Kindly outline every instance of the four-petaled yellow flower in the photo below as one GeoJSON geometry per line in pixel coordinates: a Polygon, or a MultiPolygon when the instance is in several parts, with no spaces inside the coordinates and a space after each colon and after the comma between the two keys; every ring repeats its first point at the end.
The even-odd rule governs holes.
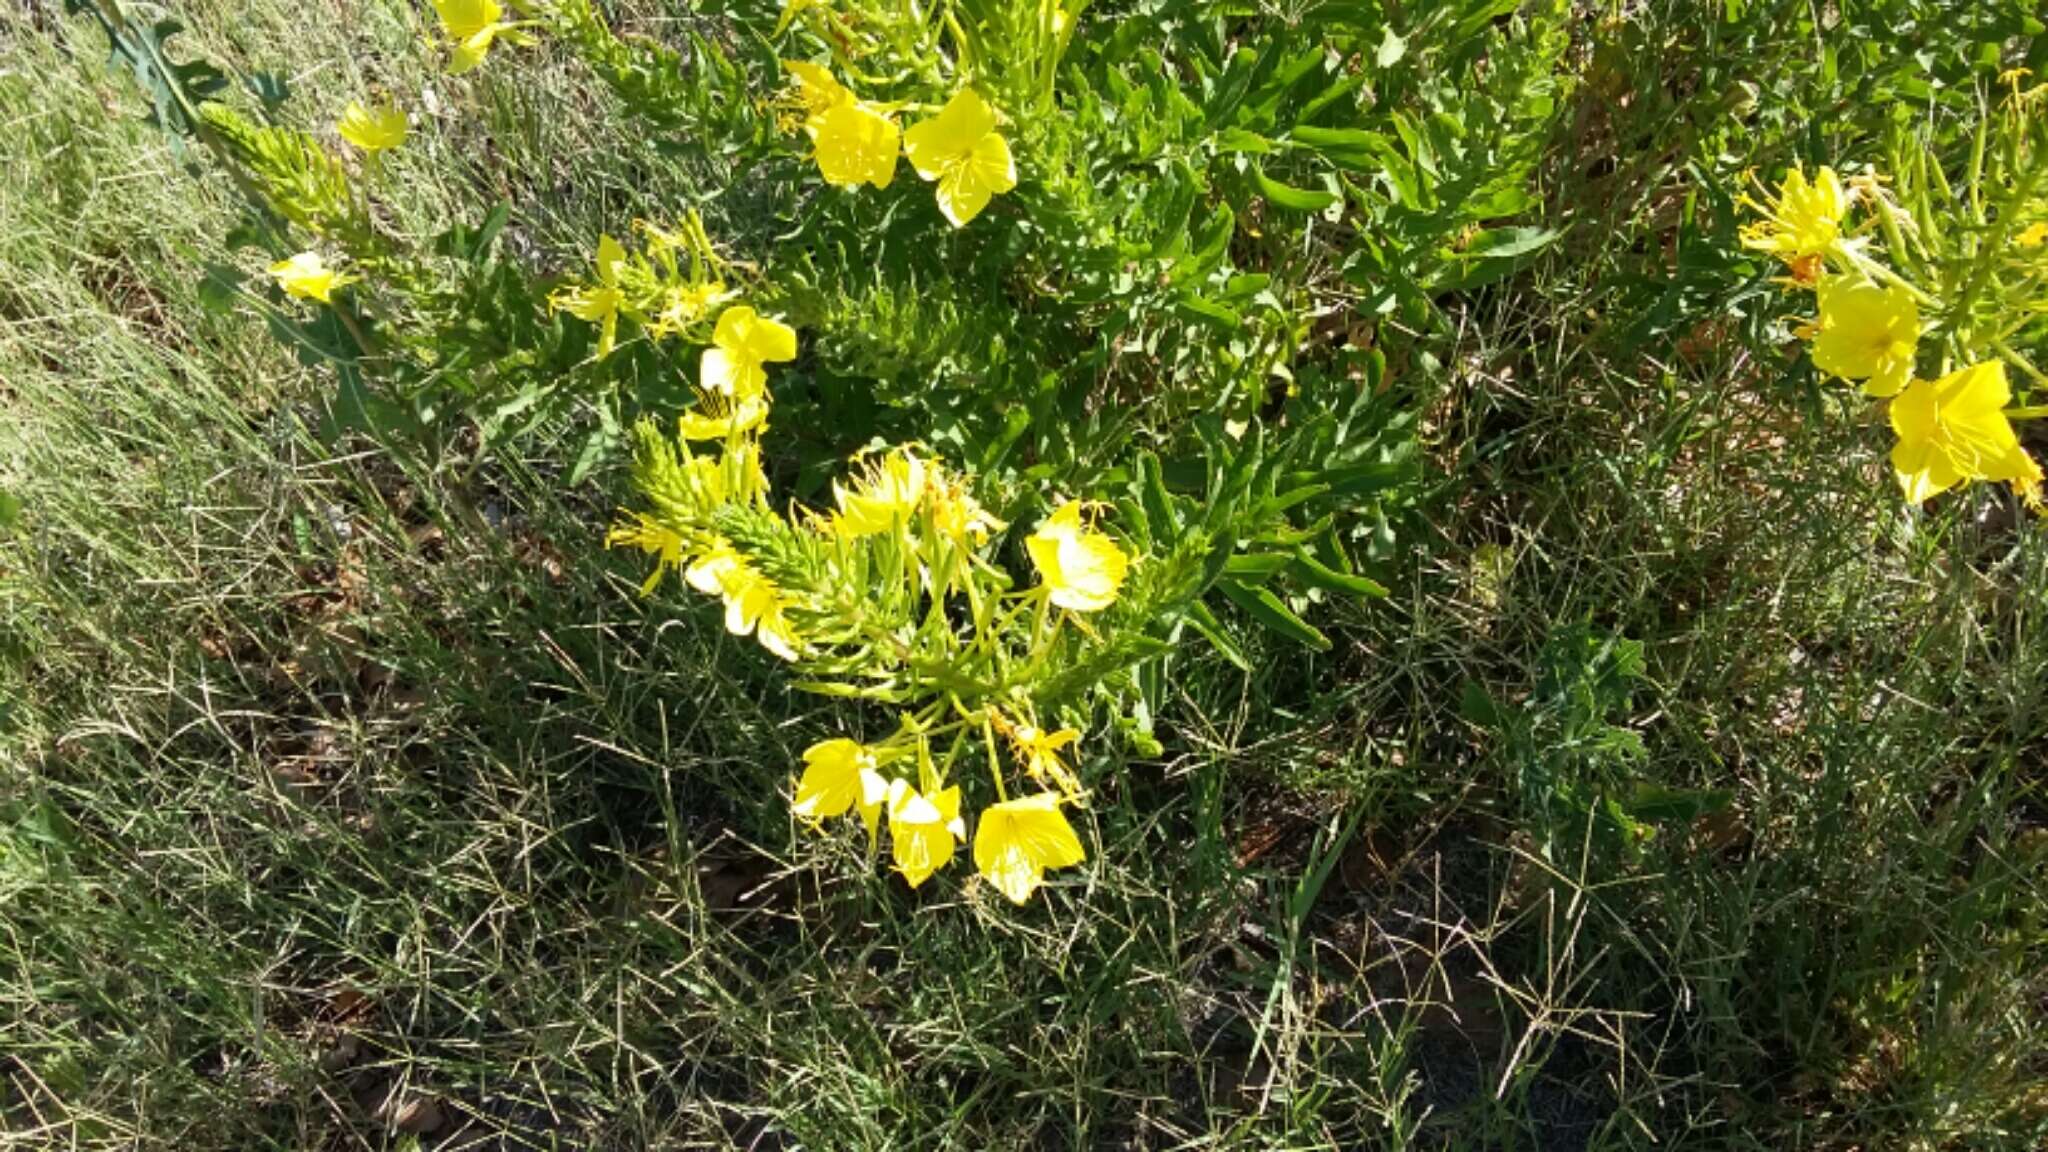
{"type": "Polygon", "coordinates": [[[812,745],[804,754],[805,768],[797,786],[791,809],[796,816],[811,821],[823,821],[855,809],[873,836],[888,792],[888,781],[876,770],[877,758],[867,747],[848,738],[835,738],[812,745]]]}
{"type": "Polygon", "coordinates": [[[365,152],[373,154],[398,147],[407,139],[408,127],[406,114],[387,99],[376,107],[368,107],[358,101],[350,101],[336,125],[337,131],[344,140],[365,152]]]}
{"type": "Polygon", "coordinates": [[[890,781],[887,799],[893,857],[898,868],[912,888],[916,888],[952,859],[957,841],[965,838],[965,826],[959,815],[960,795],[957,785],[927,794],[922,794],[901,778],[890,781]]]}
{"type": "Polygon", "coordinates": [[[1841,251],[1843,221],[1850,207],[1851,195],[1831,167],[1821,167],[1811,183],[1796,166],[1787,173],[1776,195],[1761,204],[1744,197],[1743,202],[1764,213],[1766,218],[1743,227],[1741,237],[1742,246],[1773,254],[1791,268],[1795,278],[1807,284],[1818,279],[1825,258],[1841,251]]]}
{"type": "Polygon", "coordinates": [[[849,488],[833,483],[838,512],[832,521],[833,529],[843,536],[858,537],[887,533],[914,517],[927,489],[927,466],[911,449],[901,448],[891,452],[878,463],[871,462],[862,477],[849,488]]]}
{"type": "Polygon", "coordinates": [[[1811,353],[1813,362],[1821,370],[1847,379],[1864,381],[1864,392],[1875,397],[1892,397],[1904,389],[1913,371],[1920,326],[1919,308],[1910,292],[1899,286],[1878,286],[1855,278],[1838,276],[1825,279],[1818,285],[1818,323],[1811,353]]]}
{"type": "Polygon", "coordinates": [[[1025,541],[1027,551],[1039,570],[1053,605],[1079,612],[1099,611],[1113,603],[1129,569],[1129,558],[1110,536],[1083,524],[1080,503],[1069,501],[1055,510],[1025,541]]]}
{"type": "Polygon", "coordinates": [[[1080,864],[1087,858],[1079,838],[1060,809],[1061,796],[1046,792],[995,804],[980,814],[972,848],[977,870],[1012,902],[1023,905],[1043,882],[1045,871],[1080,864]]]}
{"type": "Polygon", "coordinates": [[[501,37],[514,44],[526,42],[525,34],[519,31],[521,24],[502,20],[503,10],[497,0],[431,0],[444,30],[451,43],[451,55],[447,70],[450,76],[467,72],[481,64],[496,39],[501,37]]]}
{"type": "Polygon", "coordinates": [[[794,330],[776,320],[759,316],[751,306],[738,305],[721,312],[713,333],[713,347],[706,349],[700,363],[700,387],[707,392],[717,393],[743,403],[761,398],[766,392],[766,363],[793,361],[798,347],[794,330]]]}
{"type": "Polygon", "coordinates": [[[2012,397],[2002,361],[1988,361],[1966,367],[1934,381],[1914,380],[1890,403],[1890,422],[1898,437],[1891,459],[1908,501],[1917,504],[1968,479],[2010,483],[2024,494],[2038,489],[2042,472],[2021,445],[2004,409],[2012,397]]]}
{"type": "Polygon", "coordinates": [[[1008,192],[1017,184],[1015,164],[1006,140],[996,130],[996,111],[972,88],[964,88],[950,99],[937,116],[909,128],[903,135],[904,152],[923,179],[938,182],[937,199],[942,212],[955,227],[963,227],[982,211],[993,195],[1008,192]]]}
{"type": "Polygon", "coordinates": [[[2048,221],[2038,221],[2028,226],[2015,236],[2016,246],[2027,249],[2037,248],[2048,242],[2048,221]]]}
{"type": "Polygon", "coordinates": [[[595,357],[601,360],[608,356],[615,346],[618,317],[626,296],[619,286],[620,272],[627,256],[621,244],[608,234],[600,236],[594,263],[596,283],[559,290],[550,296],[550,308],[567,312],[579,319],[600,325],[600,335],[595,357]]]}
{"type": "Polygon", "coordinates": [[[329,303],[334,289],[357,282],[357,278],[328,267],[319,253],[307,250],[271,265],[268,271],[285,293],[291,297],[329,303]]]}

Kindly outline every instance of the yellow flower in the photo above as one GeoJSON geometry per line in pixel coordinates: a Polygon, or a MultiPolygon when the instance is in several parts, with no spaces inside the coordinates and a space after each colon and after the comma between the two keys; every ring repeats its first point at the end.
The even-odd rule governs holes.
{"type": "Polygon", "coordinates": [[[937,196],[940,209],[955,227],[963,227],[981,212],[993,195],[1010,191],[1016,184],[1015,164],[1006,140],[995,131],[995,110],[974,90],[966,87],[952,97],[937,116],[909,128],[903,135],[904,152],[923,179],[938,182],[937,196]]]}
{"type": "Polygon", "coordinates": [[[933,523],[936,531],[960,546],[985,543],[991,533],[1006,526],[990,514],[971,493],[965,480],[934,464],[928,470],[927,487],[930,494],[933,523]]]}
{"type": "Polygon", "coordinates": [[[855,98],[850,91],[840,84],[827,68],[807,61],[788,60],[781,63],[797,80],[796,99],[807,119],[818,116],[841,104],[853,102],[855,98]]]}
{"type": "Polygon", "coordinates": [[[1081,790],[1078,779],[1060,756],[1060,751],[1078,741],[1079,733],[1073,729],[1064,729],[1048,734],[1029,724],[1017,726],[1009,733],[1028,774],[1038,781],[1054,783],[1067,797],[1079,796],[1081,790]]]}
{"type": "Polygon", "coordinates": [[[742,402],[764,397],[767,377],[764,365],[769,362],[786,362],[795,359],[797,348],[795,331],[774,319],[760,317],[752,307],[740,304],[721,313],[713,332],[713,347],[706,349],[700,363],[700,385],[704,391],[718,393],[742,402]]]}
{"type": "Polygon", "coordinates": [[[804,113],[803,128],[812,141],[821,174],[828,183],[849,189],[865,182],[884,189],[893,181],[901,130],[882,107],[857,99],[852,92],[839,83],[827,68],[806,61],[792,60],[782,64],[797,80],[796,104],[804,113]]]}
{"type": "Polygon", "coordinates": [[[665,572],[682,568],[685,543],[681,535],[643,514],[635,512],[631,523],[622,522],[613,526],[606,536],[606,547],[636,546],[657,559],[656,567],[640,588],[643,595],[652,594],[665,572]]]}
{"type": "Polygon", "coordinates": [[[804,754],[805,768],[797,787],[791,810],[800,818],[817,821],[835,817],[856,809],[872,835],[888,790],[888,783],[876,770],[876,757],[866,746],[847,738],[836,738],[812,745],[804,754]]]}
{"type": "Polygon", "coordinates": [[[805,10],[814,6],[819,0],[783,0],[781,13],[772,35],[778,37],[784,33],[795,18],[805,10]]]}
{"type": "Polygon", "coordinates": [[[1898,439],[1891,456],[1907,500],[1917,504],[1966,480],[2009,482],[2024,493],[2039,486],[2040,469],[2022,447],[2003,409],[2012,397],[2002,361],[1988,361],[1966,367],[1934,381],[1914,380],[1890,403],[1890,420],[1898,439]]]}
{"type": "Polygon", "coordinates": [[[503,10],[497,0],[431,0],[444,30],[451,42],[451,55],[447,71],[451,75],[467,72],[481,64],[496,38],[502,36],[510,43],[526,43],[525,33],[519,33],[520,23],[502,21],[503,10]]]}
{"type": "Polygon", "coordinates": [[[1818,278],[1823,259],[1842,250],[1841,226],[1850,206],[1851,196],[1831,167],[1821,167],[1811,184],[1796,166],[1787,173],[1777,193],[1760,204],[1744,196],[1741,202],[1765,214],[1766,218],[1743,227],[1740,238],[1743,246],[1775,255],[1792,269],[1796,279],[1809,284],[1818,278]]]}
{"type": "Polygon", "coordinates": [[[754,635],[763,646],[783,660],[796,660],[802,643],[786,616],[784,596],[772,580],[759,572],[728,543],[721,541],[694,560],[684,572],[685,581],[701,592],[718,595],[724,600],[726,629],[736,636],[754,635]]]}
{"type": "Polygon", "coordinates": [[[677,332],[708,315],[711,309],[730,295],[722,281],[715,280],[671,285],[664,290],[659,311],[646,325],[650,334],[658,338],[677,332]]]}
{"type": "Polygon", "coordinates": [[[866,182],[881,190],[893,181],[901,133],[895,122],[873,105],[863,101],[844,102],[808,120],[805,126],[813,141],[817,163],[824,179],[834,186],[852,188],[866,182]]]}
{"type": "Polygon", "coordinates": [[[2048,242],[2048,221],[2038,221],[2023,229],[2015,238],[2015,242],[2019,247],[2028,249],[2037,248],[2048,242]]]}
{"type": "Polygon", "coordinates": [[[870,463],[864,475],[849,489],[833,483],[838,510],[832,524],[837,532],[847,537],[861,537],[889,532],[915,515],[926,490],[926,464],[908,448],[891,451],[879,464],[870,463]]]}
{"type": "Polygon", "coordinates": [[[1129,558],[1109,535],[1083,525],[1080,504],[1069,501],[1054,511],[1025,541],[1027,551],[1039,570],[1054,605],[1083,613],[1100,610],[1113,603],[1128,572],[1129,558]]]}
{"type": "Polygon", "coordinates": [[[327,267],[319,252],[305,251],[271,265],[268,271],[287,295],[295,298],[315,300],[324,303],[331,303],[332,292],[337,288],[357,282],[357,278],[327,267]]]}
{"type": "Polygon", "coordinates": [[[992,805],[979,816],[973,847],[976,869],[1012,902],[1024,905],[1042,883],[1045,871],[1080,864],[1087,858],[1078,836],[1060,809],[1061,797],[1046,792],[992,805]]]}
{"type": "Polygon", "coordinates": [[[678,419],[678,434],[685,440],[722,440],[733,434],[752,431],[764,424],[769,408],[764,396],[737,402],[721,395],[700,390],[698,396],[699,410],[682,413],[678,419]]]}
{"type": "Polygon", "coordinates": [[[407,115],[388,100],[373,109],[357,101],[350,101],[336,125],[338,132],[344,140],[367,153],[375,153],[399,147],[408,137],[407,115]]]}
{"type": "Polygon", "coordinates": [[[958,786],[951,786],[930,794],[922,794],[900,778],[890,781],[887,798],[893,857],[898,868],[912,888],[917,887],[952,859],[957,841],[965,838],[965,826],[959,815],[960,799],[958,786]]]}
{"type": "Polygon", "coordinates": [[[595,357],[601,360],[608,356],[615,344],[618,316],[625,299],[623,291],[619,287],[620,270],[626,258],[623,248],[612,236],[605,234],[600,237],[594,263],[596,283],[558,290],[549,297],[550,308],[565,311],[582,320],[600,325],[600,335],[595,357]]]}
{"type": "Polygon", "coordinates": [[[1865,381],[1864,391],[1871,396],[1890,397],[1904,389],[1913,370],[1920,325],[1919,309],[1911,294],[1901,286],[1881,286],[1839,275],[1823,280],[1818,287],[1818,326],[1811,353],[1814,364],[1823,371],[1848,379],[1865,381]]]}

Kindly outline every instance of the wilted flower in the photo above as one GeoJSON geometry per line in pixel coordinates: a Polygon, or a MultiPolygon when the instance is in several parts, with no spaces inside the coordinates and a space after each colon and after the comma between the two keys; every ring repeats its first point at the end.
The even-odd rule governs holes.
{"type": "Polygon", "coordinates": [[[1796,166],[1786,174],[1777,193],[1760,203],[1744,196],[1741,202],[1765,214],[1765,218],[1743,227],[1740,242],[1746,247],[1775,255],[1792,269],[1795,278],[1807,284],[1818,280],[1824,258],[1842,250],[1841,228],[1852,198],[1832,168],[1821,167],[1811,184],[1796,166]]]}
{"type": "Polygon", "coordinates": [[[1072,728],[1047,733],[1028,723],[1006,729],[1028,774],[1035,780],[1053,783],[1068,797],[1078,796],[1081,790],[1079,782],[1060,754],[1061,750],[1077,742],[1080,734],[1072,728]]]}
{"type": "Polygon", "coordinates": [[[606,535],[606,547],[634,546],[655,557],[657,565],[641,587],[642,595],[652,594],[666,571],[681,571],[686,544],[681,535],[643,514],[632,513],[632,520],[614,525],[606,535]]]}
{"type": "Polygon", "coordinates": [[[367,107],[358,101],[350,101],[336,125],[339,136],[356,147],[372,154],[399,147],[408,137],[407,115],[387,99],[375,108],[367,107]]]}
{"type": "Polygon", "coordinates": [[[594,263],[596,283],[557,290],[549,298],[550,308],[570,313],[580,319],[600,326],[600,336],[595,354],[598,359],[606,358],[615,345],[618,316],[626,297],[619,285],[621,268],[627,258],[623,248],[610,234],[600,236],[594,263]]]}

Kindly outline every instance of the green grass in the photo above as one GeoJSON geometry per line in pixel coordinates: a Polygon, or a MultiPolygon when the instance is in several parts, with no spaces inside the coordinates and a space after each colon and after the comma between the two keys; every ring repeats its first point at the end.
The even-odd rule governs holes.
{"type": "MultiPolygon", "coordinates": [[[[0,536],[0,1145],[27,1148],[961,1148],[2031,1148],[2048,1139],[2048,536],[1991,490],[1902,510],[1869,427],[1760,349],[1766,320],[1733,277],[1664,260],[1699,152],[1731,134],[1730,80],[1828,109],[1811,39],[1772,37],[1762,10],[1695,43],[1687,5],[1653,5],[1606,30],[1626,107],[1594,82],[1545,179],[1568,240],[1523,276],[1456,304],[1459,339],[1425,387],[1432,495],[1387,601],[1322,605],[1331,654],[1258,650],[1249,676],[1210,656],[1177,665],[1160,760],[1127,764],[1084,818],[1091,859],[1023,913],[950,871],[916,894],[871,867],[857,838],[802,835],[782,802],[792,763],[832,716],[675,590],[639,599],[637,560],[598,547],[624,478],[610,472],[572,489],[551,443],[476,463],[467,441],[429,462],[323,432],[327,379],[264,335],[261,316],[209,309],[198,286],[236,212],[226,181],[185,173],[85,26],[38,2],[0,20],[0,486],[22,509],[0,536]],[[1726,793],[1729,804],[1628,849],[1519,784],[1536,763],[1562,774],[1726,793]],[[1599,672],[1571,635],[1640,642],[1643,677],[1575,706],[1545,702],[1545,680],[1599,672]],[[1601,750],[1619,732],[1641,740],[1639,758],[1601,750]]],[[[601,224],[689,194],[690,172],[634,149],[574,62],[547,57],[531,87],[491,81],[420,134],[399,226],[430,232],[483,190],[516,197],[540,248],[576,251],[601,224]]],[[[364,83],[448,91],[413,46],[418,14],[390,0],[318,8],[208,0],[187,17],[210,56],[286,73],[321,120],[364,83]]]]}

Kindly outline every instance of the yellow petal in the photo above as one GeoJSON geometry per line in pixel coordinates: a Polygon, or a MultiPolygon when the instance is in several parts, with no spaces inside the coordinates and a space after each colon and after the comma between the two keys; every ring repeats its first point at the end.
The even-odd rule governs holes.
{"type": "Polygon", "coordinates": [[[387,101],[373,110],[358,102],[350,102],[335,126],[343,139],[363,151],[374,153],[397,147],[403,143],[408,133],[406,114],[387,101]]]}
{"type": "Polygon", "coordinates": [[[1042,883],[1045,871],[1081,863],[1087,857],[1076,833],[1060,809],[1060,797],[1049,792],[995,804],[981,814],[974,842],[974,857],[977,870],[1015,904],[1024,904],[1042,883]]]}
{"type": "Polygon", "coordinates": [[[805,769],[797,787],[791,810],[799,817],[812,820],[828,819],[843,814],[855,806],[863,794],[863,776],[871,772],[874,758],[862,744],[847,738],[835,738],[812,745],[804,754],[805,769]]]}
{"type": "Polygon", "coordinates": [[[884,189],[894,180],[900,133],[896,123],[866,104],[849,101],[838,105],[813,118],[810,125],[821,175],[829,184],[849,188],[866,183],[884,189]]]}
{"type": "Polygon", "coordinates": [[[714,329],[713,342],[740,357],[757,363],[790,361],[795,358],[797,347],[795,332],[789,326],[771,318],[762,317],[750,306],[741,305],[726,309],[720,316],[714,329]]]}
{"type": "Polygon", "coordinates": [[[466,40],[499,21],[503,11],[497,0],[433,0],[433,5],[446,33],[454,40],[466,40]]]}
{"type": "Polygon", "coordinates": [[[904,135],[904,152],[925,180],[938,180],[954,161],[965,159],[984,136],[995,128],[994,109],[972,88],[963,88],[951,98],[938,115],[910,128],[904,135]]]}

